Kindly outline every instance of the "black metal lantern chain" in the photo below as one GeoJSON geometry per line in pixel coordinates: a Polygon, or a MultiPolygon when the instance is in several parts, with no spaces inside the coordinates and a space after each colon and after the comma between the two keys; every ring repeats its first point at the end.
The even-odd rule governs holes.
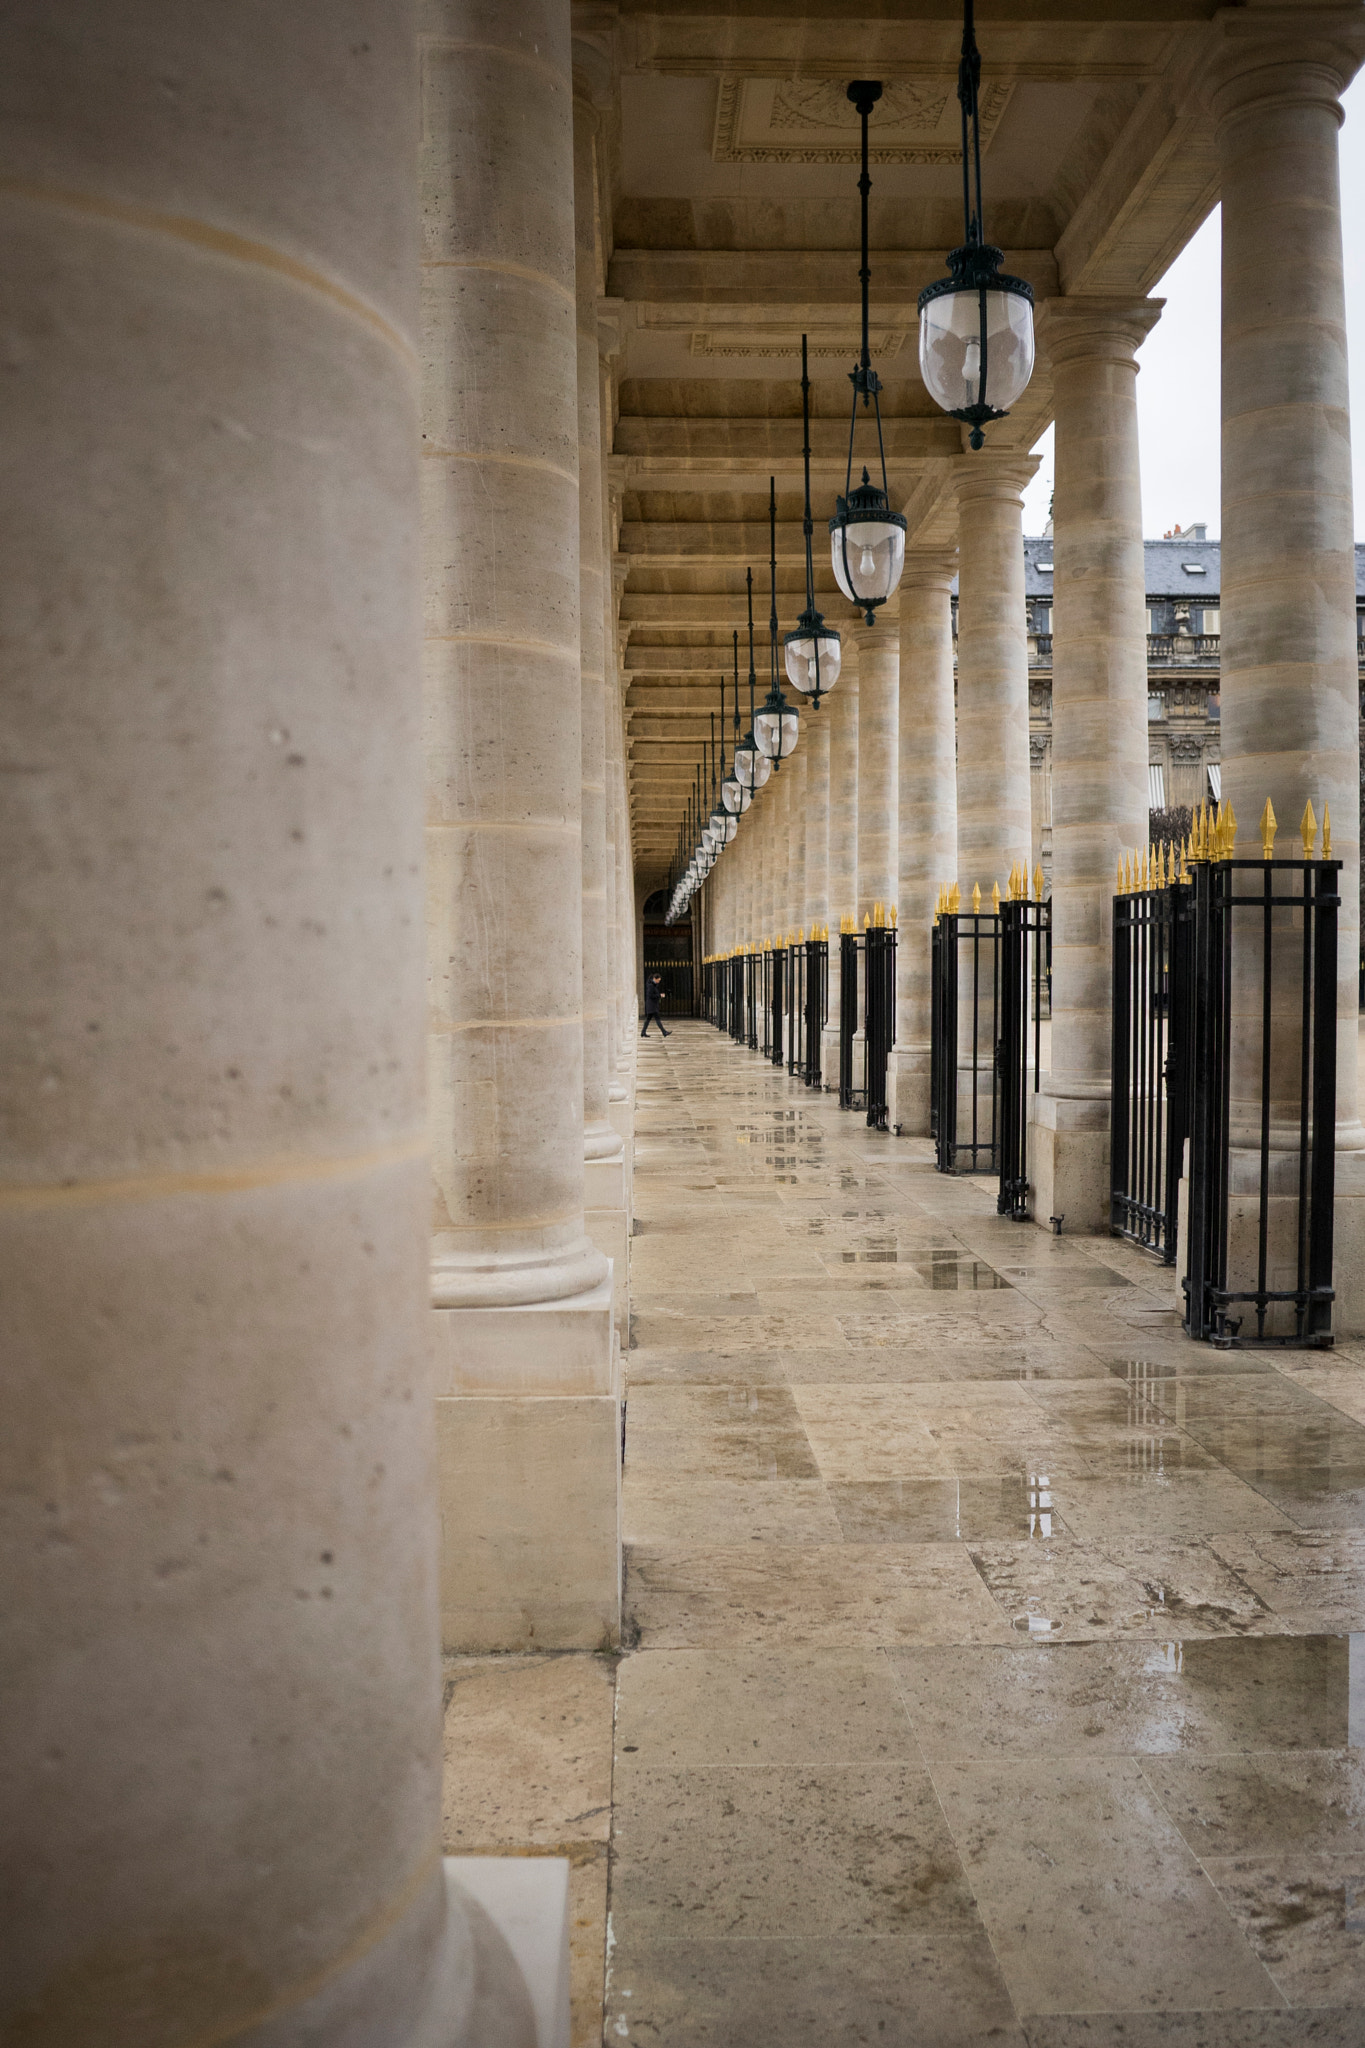
{"type": "MultiPolygon", "coordinates": [[[[884,495],[887,488],[883,434],[879,402],[881,381],[871,366],[869,303],[870,299],[869,202],[871,183],[869,164],[869,117],[872,107],[880,100],[883,90],[881,82],[861,80],[849,84],[847,95],[861,117],[861,174],[858,182],[861,204],[861,351],[859,365],[850,375],[855,394],[850,430],[848,473],[851,480],[854,435],[857,413],[857,395],[861,394],[865,411],[870,401],[874,405],[884,495]]],[[[863,484],[870,479],[864,469],[863,484]]]]}

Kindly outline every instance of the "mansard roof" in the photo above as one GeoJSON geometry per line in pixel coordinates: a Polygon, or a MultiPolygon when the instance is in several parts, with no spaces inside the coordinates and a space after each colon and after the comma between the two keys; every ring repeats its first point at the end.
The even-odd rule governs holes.
{"type": "MultiPolygon", "coordinates": [[[[1179,537],[1145,540],[1146,589],[1149,599],[1164,600],[1179,599],[1218,605],[1220,586],[1220,543],[1179,537]]],[[[1049,536],[1024,536],[1026,595],[1030,599],[1050,596],[1053,586],[1053,539],[1049,536]]],[[[1357,598],[1365,598],[1365,544],[1355,544],[1357,598]]]]}

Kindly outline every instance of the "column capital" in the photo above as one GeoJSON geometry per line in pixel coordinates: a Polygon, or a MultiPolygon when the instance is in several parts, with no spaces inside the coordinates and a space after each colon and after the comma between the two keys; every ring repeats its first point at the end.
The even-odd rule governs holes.
{"type": "Polygon", "coordinates": [[[1207,55],[1203,91],[1218,126],[1275,107],[1317,105],[1331,112],[1339,125],[1343,117],[1339,98],[1365,59],[1365,11],[1357,0],[1346,0],[1346,4],[1296,8],[1282,5],[1225,7],[1214,17],[1218,35],[1207,55]]]}
{"type": "Polygon", "coordinates": [[[900,586],[901,592],[927,590],[949,590],[958,572],[957,550],[953,548],[936,549],[914,549],[907,551],[900,586]]]}
{"type": "Polygon", "coordinates": [[[1018,499],[1041,466],[1041,457],[1010,452],[997,454],[964,453],[952,459],[952,469],[959,502],[969,501],[1018,499]]]}
{"type": "Polygon", "coordinates": [[[1044,301],[1038,309],[1037,327],[1040,344],[1052,366],[1080,361],[1106,360],[1132,363],[1136,350],[1155,327],[1166,301],[1134,295],[1130,296],[1058,297],[1044,301]]]}

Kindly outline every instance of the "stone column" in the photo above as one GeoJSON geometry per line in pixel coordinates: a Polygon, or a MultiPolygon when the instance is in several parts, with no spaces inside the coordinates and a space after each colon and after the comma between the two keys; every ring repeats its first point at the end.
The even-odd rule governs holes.
{"type": "MultiPolygon", "coordinates": [[[[5,1358],[3,1584],[5,1922],[0,2035],[33,2044],[327,2042],[337,2048],[434,2048],[535,2039],[527,1993],[505,1944],[441,1863],[436,1496],[426,1296],[427,1146],[423,1095],[413,33],[410,10],[374,0],[259,10],[68,1],[0,23],[6,374],[0,382],[0,579],[10,788],[0,809],[0,937],[9,996],[0,1019],[6,1169],[0,1228],[0,1348],[5,1358]]],[[[521,1924],[555,1899],[564,1938],[564,1863],[517,1873],[521,1924]]]]}
{"type": "Polygon", "coordinates": [[[898,847],[897,1026],[889,1073],[889,1124],[904,1135],[927,1136],[930,1128],[931,928],[939,887],[957,878],[957,779],[951,589],[957,559],[951,551],[908,554],[899,592],[898,847]]]}
{"type": "MultiPolygon", "coordinates": [[[[1005,892],[1010,866],[1030,855],[1031,807],[1026,616],[1022,538],[1022,490],[1038,466],[1034,459],[985,453],[959,457],[958,863],[963,912],[970,911],[973,886],[979,884],[983,912],[991,909],[993,884],[1005,892]]],[[[998,1165],[998,1103],[993,1082],[994,1048],[981,1021],[990,990],[973,988],[966,949],[959,955],[958,1141],[976,1146],[974,1166],[985,1173],[998,1165]]]]}
{"type": "MultiPolygon", "coordinates": [[[[804,923],[808,939],[829,921],[829,804],[830,700],[822,698],[818,711],[808,705],[802,712],[803,737],[801,743],[806,755],[805,819],[805,892],[804,923]]],[[[822,1081],[829,1079],[824,1070],[824,1039],[822,1035],[819,1051],[822,1081]]]]}
{"type": "Polygon", "coordinates": [[[887,916],[897,894],[897,823],[899,647],[897,619],[883,612],[880,623],[870,628],[860,623],[851,631],[858,655],[858,774],[856,919],[861,930],[879,902],[887,916]]]}
{"type": "Polygon", "coordinates": [[[579,401],[575,331],[574,161],[568,0],[536,0],[509,12],[471,0],[434,0],[423,70],[426,651],[428,718],[428,875],[432,940],[431,1100],[436,1194],[433,1260],[443,1477],[447,1645],[467,1649],[599,1645],[619,1626],[618,1417],[608,1260],[584,1232],[579,401]]]}
{"type": "Polygon", "coordinates": [[[1027,642],[1022,539],[1022,491],[1038,467],[1036,458],[992,455],[988,452],[959,457],[957,484],[959,520],[958,776],[958,875],[965,907],[977,882],[988,906],[994,882],[1005,892],[1010,865],[1029,856],[1031,829],[1027,642]]]}
{"type": "MultiPolygon", "coordinates": [[[[806,798],[808,759],[803,729],[801,742],[793,756],[784,763],[780,772],[786,787],[786,919],[784,937],[804,927],[805,919],[806,869],[806,798]]],[[[803,715],[800,726],[805,727],[807,721],[803,715]]]]}
{"type": "Polygon", "coordinates": [[[805,884],[804,921],[808,934],[814,926],[824,927],[829,915],[830,749],[832,699],[822,698],[819,711],[803,708],[801,745],[805,752],[806,772],[804,799],[805,823],[805,884]]]}
{"type": "Polygon", "coordinates": [[[840,996],[840,926],[843,919],[857,914],[857,851],[859,791],[859,669],[856,637],[846,630],[843,637],[843,660],[840,677],[821,713],[830,719],[828,883],[830,938],[828,1005],[822,1059],[825,1088],[838,1090],[840,996]]]}
{"type": "Polygon", "coordinates": [[[584,1064],[585,1229],[595,1247],[613,1261],[613,1308],[617,1332],[628,1339],[626,1159],[623,1138],[610,1122],[610,1038],[607,891],[607,767],[605,650],[607,539],[603,480],[601,364],[598,307],[602,284],[598,216],[596,151],[598,120],[587,78],[575,68],[573,116],[575,268],[577,348],[581,738],[582,1007],[584,1064]]]}
{"type": "MultiPolygon", "coordinates": [[[[1280,822],[1279,848],[1297,852],[1297,825],[1309,798],[1318,817],[1330,805],[1334,856],[1343,860],[1338,956],[1337,1175],[1334,1326],[1340,1335],[1365,1329],[1365,1155],[1357,1102],[1359,717],[1349,412],[1337,142],[1341,92],[1361,61],[1365,27],[1359,14],[1321,10],[1294,22],[1220,17],[1223,43],[1214,55],[1212,92],[1223,206],[1222,347],[1223,793],[1239,817],[1239,849],[1256,849],[1256,823],[1268,795],[1280,822]]],[[[1243,966],[1234,953],[1233,1125],[1252,1123],[1260,1080],[1240,1086],[1241,1062],[1259,1057],[1259,1031],[1244,1045],[1236,1024],[1255,1013],[1257,991],[1237,992],[1243,966]]],[[[1297,1055],[1293,1019],[1284,1016],[1280,1038],[1288,1071],[1273,1107],[1272,1147],[1291,1175],[1297,1111],[1297,1055]]],[[[1247,1208],[1236,1197],[1254,1179],[1256,1130],[1246,1130],[1249,1152],[1232,1160],[1234,1255],[1247,1208]]],[[[1273,1246],[1270,1286],[1292,1284],[1293,1245],[1273,1246]]]]}
{"type": "Polygon", "coordinates": [[[1112,1013],[1112,902],[1119,854],[1146,843],[1149,827],[1145,578],[1134,353],[1160,317],[1161,303],[1142,299],[1050,300],[1042,309],[1041,332],[1053,372],[1056,424],[1052,821],[1053,972],[1050,1073],[1034,1103],[1029,1155],[1036,1218],[1065,1217],[1067,1231],[1108,1232],[1110,1217],[1109,1141],[1112,1013]]]}

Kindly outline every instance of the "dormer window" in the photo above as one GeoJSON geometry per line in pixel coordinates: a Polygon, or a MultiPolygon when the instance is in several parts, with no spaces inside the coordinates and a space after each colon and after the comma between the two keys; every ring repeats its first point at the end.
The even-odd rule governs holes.
{"type": "Polygon", "coordinates": [[[1186,562],[1181,565],[1183,570],[1186,574],[1203,576],[1206,572],[1205,565],[1194,562],[1186,562]]]}
{"type": "Polygon", "coordinates": [[[1054,562],[1050,560],[1043,561],[1039,560],[1036,565],[1038,572],[1044,574],[1052,574],[1054,570],[1054,562]]]}

